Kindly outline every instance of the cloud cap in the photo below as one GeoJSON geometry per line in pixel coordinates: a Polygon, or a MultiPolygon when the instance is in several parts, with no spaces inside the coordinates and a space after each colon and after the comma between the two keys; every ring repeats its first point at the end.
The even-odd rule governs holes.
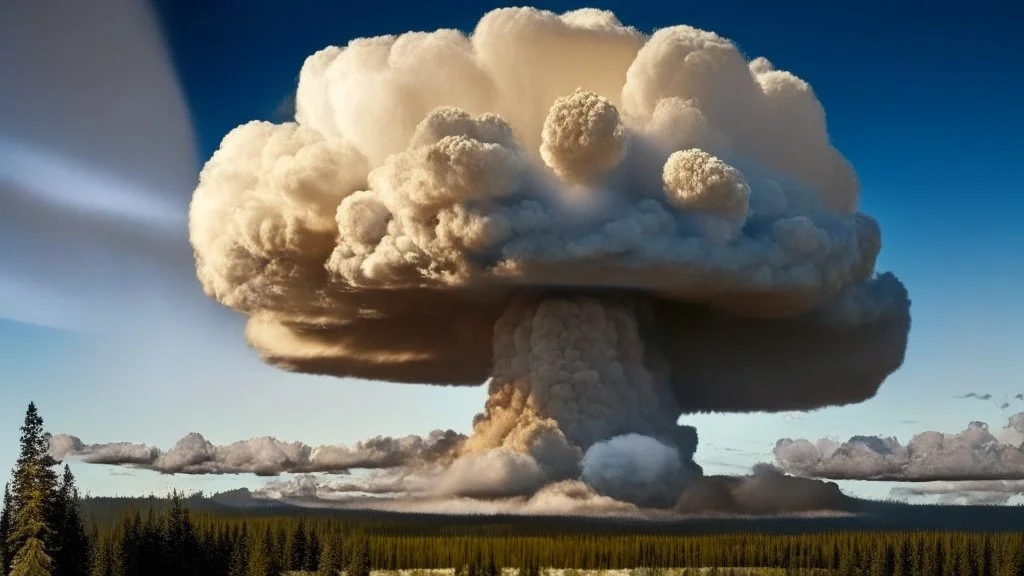
{"type": "Polygon", "coordinates": [[[882,236],[877,221],[857,210],[859,186],[854,170],[830,144],[822,107],[805,81],[758,61],[748,64],[732,41],[685,25],[666,28],[646,37],[605,11],[587,10],[556,14],[527,7],[488,12],[470,37],[452,30],[360,39],[310,55],[300,72],[295,123],[249,122],[230,132],[202,171],[190,208],[190,235],[199,279],[207,295],[250,317],[245,336],[266,361],[297,371],[414,383],[480,385],[491,373],[494,325],[513,301],[545,298],[554,293],[629,295],[651,309],[643,341],[662,352],[682,410],[792,410],[855,402],[869,398],[902,361],[910,322],[908,293],[894,276],[874,274],[882,236]]]}

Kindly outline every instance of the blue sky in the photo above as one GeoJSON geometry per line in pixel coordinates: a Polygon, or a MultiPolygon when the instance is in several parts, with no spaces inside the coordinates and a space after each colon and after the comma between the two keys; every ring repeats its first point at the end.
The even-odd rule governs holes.
{"type": "MultiPolygon", "coordinates": [[[[11,3],[0,8],[0,74],[13,89],[0,94],[0,146],[66,169],[32,172],[0,155],[0,308],[0,435],[0,466],[14,461],[17,429],[25,403],[36,400],[52,432],[74,433],[89,442],[128,440],[168,447],[187,432],[198,431],[217,444],[265,434],[312,444],[353,441],[370,435],[420,433],[443,427],[466,431],[484,399],[483,389],[449,389],[350,381],[283,373],[260,364],[243,342],[240,319],[205,300],[190,268],[184,214],[199,168],[229,129],[251,119],[281,119],[304,57],[329,44],[343,45],[354,37],[451,27],[469,30],[495,2],[371,3],[250,1],[244,6],[200,0],[165,1],[118,11],[106,0],[47,12],[11,3]],[[45,45],[18,31],[34,27],[41,37],[66,39],[45,45]]],[[[1018,57],[1024,50],[1011,3],[942,4],[869,2],[837,3],[636,2],[539,2],[535,6],[560,11],[589,5],[613,10],[622,21],[645,31],[683,22],[733,38],[749,57],[761,56],[807,80],[825,106],[832,140],[854,165],[862,181],[862,207],[881,222],[884,246],[878,268],[897,272],[912,294],[914,323],[904,367],[884,384],[878,396],[864,404],[801,415],[703,415],[686,419],[701,431],[698,459],[710,472],[733,472],[767,456],[776,438],[886,434],[905,439],[923,429],[957,432],[973,419],[999,426],[1024,403],[1002,412],[993,404],[952,399],[971,390],[1009,396],[1024,392],[1020,344],[1024,339],[1024,229],[1018,223],[1024,204],[1021,181],[1024,75],[1018,57]]],[[[211,490],[258,484],[253,478],[176,478],[145,474],[112,477],[104,467],[76,466],[84,490],[96,494],[163,492],[169,486],[211,490]]],[[[853,489],[878,495],[883,487],[853,489]]]]}

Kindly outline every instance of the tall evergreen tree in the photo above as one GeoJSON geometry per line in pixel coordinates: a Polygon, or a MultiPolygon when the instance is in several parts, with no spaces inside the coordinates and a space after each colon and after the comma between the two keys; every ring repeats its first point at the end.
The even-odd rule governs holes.
{"type": "Polygon", "coordinates": [[[199,549],[188,509],[184,507],[182,496],[175,490],[172,495],[171,507],[167,516],[165,543],[166,565],[168,573],[178,576],[190,576],[197,575],[201,572],[203,567],[195,564],[199,549]]]}
{"type": "Polygon", "coordinates": [[[50,576],[52,572],[52,560],[45,550],[42,540],[35,536],[30,536],[24,542],[14,558],[10,574],[12,576],[50,576]]]}
{"type": "Polygon", "coordinates": [[[7,542],[11,532],[12,501],[9,488],[9,484],[5,485],[2,505],[0,508],[0,576],[7,576],[9,572],[9,566],[13,555],[9,551],[9,547],[7,542]]]}
{"type": "Polygon", "coordinates": [[[320,576],[338,576],[341,570],[344,566],[344,545],[339,539],[328,536],[323,539],[322,550],[317,574],[320,576]]]}
{"type": "Polygon", "coordinates": [[[65,465],[64,472],[59,485],[55,509],[56,523],[53,527],[56,535],[56,544],[54,552],[54,576],[88,576],[91,571],[90,544],[81,515],[79,504],[80,498],[74,477],[69,466],[65,465]]]}
{"type": "Polygon", "coordinates": [[[317,572],[319,561],[321,554],[321,544],[319,534],[314,531],[310,531],[307,536],[308,540],[306,548],[305,558],[301,570],[309,572],[317,572]]]}
{"type": "Polygon", "coordinates": [[[288,564],[288,569],[294,571],[304,571],[308,544],[304,520],[300,518],[290,541],[288,564]]]}
{"type": "Polygon", "coordinates": [[[371,568],[369,545],[368,539],[365,535],[359,538],[358,542],[354,545],[347,564],[345,572],[346,576],[370,576],[371,568]]]}
{"type": "Polygon", "coordinates": [[[12,556],[10,576],[50,576],[53,569],[52,551],[56,548],[56,533],[53,529],[54,515],[58,498],[56,473],[52,469],[57,463],[49,454],[50,435],[45,431],[44,423],[34,403],[30,403],[21,430],[19,457],[14,471],[10,501],[12,510],[10,532],[7,538],[7,554],[12,556]]]}
{"type": "MultiPolygon", "coordinates": [[[[15,511],[12,524],[12,532],[8,540],[15,551],[10,570],[10,576],[51,576],[53,565],[52,557],[47,553],[44,540],[50,536],[50,530],[46,523],[46,496],[38,482],[23,481],[19,504],[15,511]]],[[[18,470],[28,480],[39,475],[37,462],[27,461],[18,470]]]]}
{"type": "Polygon", "coordinates": [[[24,422],[21,428],[20,451],[13,477],[12,490],[12,502],[15,510],[21,507],[28,492],[38,487],[46,497],[47,510],[55,500],[57,477],[52,468],[58,464],[49,453],[50,434],[45,431],[44,422],[34,403],[29,403],[24,422]]]}
{"type": "Polygon", "coordinates": [[[249,576],[280,576],[281,571],[278,565],[275,550],[275,545],[270,526],[267,525],[262,535],[256,535],[252,541],[249,556],[249,576]]]}
{"type": "Polygon", "coordinates": [[[104,538],[95,542],[95,548],[90,576],[113,576],[112,565],[112,544],[108,538],[104,538]]]}

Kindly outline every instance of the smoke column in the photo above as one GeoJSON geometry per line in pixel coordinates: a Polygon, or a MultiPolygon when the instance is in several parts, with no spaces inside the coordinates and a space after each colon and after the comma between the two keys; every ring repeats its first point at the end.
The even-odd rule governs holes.
{"type": "MultiPolygon", "coordinates": [[[[690,412],[803,410],[864,401],[902,364],[910,326],[909,297],[896,276],[873,269],[882,244],[879,223],[857,209],[860,186],[853,168],[829,142],[823,108],[806,82],[760,58],[748,62],[729,39],[687,26],[666,27],[648,36],[619,22],[612,13],[587,8],[559,15],[526,7],[486,13],[470,36],[453,30],[358,39],[311,55],[300,71],[294,123],[249,122],[230,132],[203,170],[190,207],[190,232],[199,280],[208,296],[249,317],[245,335],[264,360],[288,370],[416,384],[489,385],[489,398],[468,439],[454,447],[437,481],[449,495],[528,495],[551,483],[581,480],[603,495],[647,506],[669,507],[702,472],[693,461],[697,431],[676,421],[690,412]]],[[[786,481],[764,476],[765,485],[786,481]]]]}

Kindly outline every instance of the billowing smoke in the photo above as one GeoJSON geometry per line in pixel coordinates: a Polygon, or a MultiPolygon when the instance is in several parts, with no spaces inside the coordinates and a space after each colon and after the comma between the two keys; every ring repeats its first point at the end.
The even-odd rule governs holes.
{"type": "Polygon", "coordinates": [[[678,448],[660,442],[653,438],[636,434],[627,434],[594,444],[585,454],[582,463],[582,479],[600,492],[624,501],[632,501],[644,506],[661,507],[671,507],[682,490],[696,475],[685,470],[678,448]]]}
{"type": "MultiPolygon", "coordinates": [[[[748,63],[733,42],[687,25],[662,28],[649,37],[620,23],[612,13],[587,8],[559,15],[526,7],[486,13],[470,36],[454,30],[360,39],[310,55],[299,74],[294,123],[250,122],[231,131],[202,170],[189,213],[198,278],[208,296],[249,317],[245,337],[267,362],[294,371],[418,384],[489,385],[489,398],[468,439],[451,449],[450,461],[405,470],[412,476],[429,474],[450,497],[536,497],[545,485],[581,480],[599,495],[645,505],[670,506],[702,470],[693,462],[697,431],[676,424],[681,414],[703,411],[791,411],[864,401],[902,364],[910,323],[908,294],[895,276],[873,270],[882,244],[879,223],[858,210],[859,183],[850,164],[830,145],[823,108],[807,83],[759,58],[748,63]]],[[[303,453],[274,448],[277,458],[268,470],[302,469],[303,453]]],[[[745,501],[744,486],[726,489],[740,508],[745,501]]],[[[187,458],[171,469],[204,469],[187,458]]],[[[213,454],[201,462],[233,462],[213,454]]]]}
{"type": "Polygon", "coordinates": [[[300,476],[292,479],[272,481],[252,494],[258,499],[289,503],[302,506],[380,509],[402,512],[469,514],[571,515],[576,516],[654,518],[669,517],[668,513],[660,510],[646,509],[599,494],[583,482],[570,480],[547,485],[529,496],[502,497],[487,499],[430,495],[411,495],[404,493],[402,498],[386,498],[365,495],[383,493],[356,489],[353,485],[342,482],[325,482],[313,476],[300,476]]]}
{"type": "Polygon", "coordinates": [[[835,479],[925,481],[994,480],[1024,480],[1024,412],[1011,416],[1006,426],[995,436],[984,422],[971,422],[965,430],[955,434],[928,431],[917,434],[904,447],[896,438],[875,436],[856,436],[841,444],[824,438],[813,444],[807,440],[780,439],[777,443],[774,452],[779,467],[788,473],[800,476],[835,479]]]}
{"type": "Polygon", "coordinates": [[[300,442],[284,442],[272,437],[261,437],[219,446],[207,441],[201,434],[191,433],[179,440],[173,448],[165,451],[146,445],[125,443],[85,444],[76,436],[58,435],[51,437],[49,453],[58,460],[74,457],[91,464],[104,464],[147,469],[169,474],[230,474],[249,473],[264,476],[274,476],[285,473],[345,473],[354,469],[380,469],[446,461],[451,453],[464,441],[465,437],[452,431],[437,430],[424,437],[411,435],[399,438],[380,436],[361,441],[351,446],[337,445],[309,446],[300,442]]]}
{"type": "Polygon", "coordinates": [[[853,500],[843,494],[835,483],[784,475],[774,467],[762,464],[754,467],[753,474],[743,477],[706,476],[695,481],[682,495],[676,505],[676,511],[684,513],[755,514],[775,515],[823,511],[842,512],[853,509],[853,500]]]}

